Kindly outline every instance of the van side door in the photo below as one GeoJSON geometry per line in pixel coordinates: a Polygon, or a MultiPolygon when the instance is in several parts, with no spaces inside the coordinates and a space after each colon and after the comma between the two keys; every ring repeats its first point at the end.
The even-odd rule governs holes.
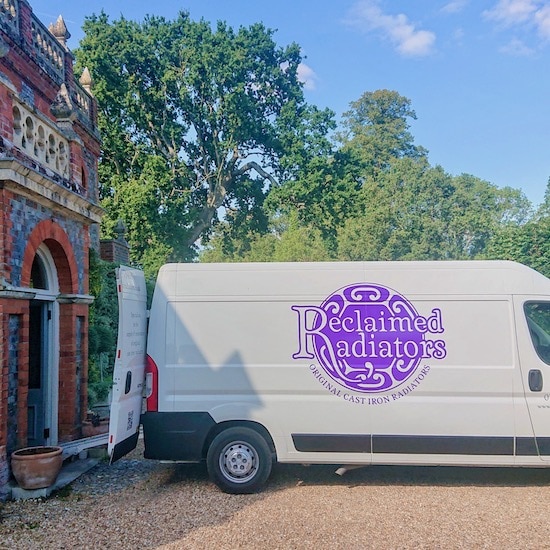
{"type": "MultiPolygon", "coordinates": [[[[528,437],[526,433],[518,433],[516,455],[521,456],[539,456],[544,460],[550,460],[550,299],[546,297],[541,299],[520,297],[515,297],[516,326],[521,372],[526,403],[534,438],[528,437]]],[[[518,428],[524,426],[520,415],[518,428]]],[[[523,427],[523,432],[527,430],[523,427]]]]}

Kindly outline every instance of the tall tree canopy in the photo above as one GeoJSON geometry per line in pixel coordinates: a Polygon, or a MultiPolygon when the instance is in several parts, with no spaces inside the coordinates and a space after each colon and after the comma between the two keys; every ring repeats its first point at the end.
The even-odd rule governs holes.
{"type": "Polygon", "coordinates": [[[196,258],[198,243],[205,245],[214,237],[202,256],[204,260],[241,259],[441,259],[507,256],[542,265],[547,256],[548,202],[529,223],[530,203],[518,189],[500,189],[472,175],[451,176],[440,167],[430,167],[426,149],[415,144],[408,122],[417,118],[409,99],[390,89],[366,92],[349,106],[333,142],[328,137],[335,128],[334,114],[306,103],[298,74],[302,54],[296,43],[283,48],[275,44],[272,31],[259,24],[236,30],[221,22],[194,21],[183,11],[172,21],[149,15],[141,24],[123,18],[111,22],[104,13],[85,19],[85,36],[75,53],[80,70],[87,66],[95,79],[94,92],[98,101],[103,150],[100,166],[101,201],[106,211],[102,235],[110,236],[118,219],[125,220],[134,259],[152,275],[165,260],[184,261],[196,258]]]}
{"type": "Polygon", "coordinates": [[[409,130],[409,119],[416,120],[416,112],[412,109],[410,100],[391,90],[378,90],[373,92],[366,92],[356,101],[351,102],[350,108],[343,116],[343,131],[338,135],[346,151],[348,149],[355,153],[355,157],[370,174],[375,176],[381,171],[388,169],[392,160],[400,158],[418,158],[426,156],[427,152],[423,147],[414,144],[414,139],[409,130]]]}
{"type": "Polygon", "coordinates": [[[280,211],[286,214],[297,212],[298,217],[306,224],[317,228],[323,236],[331,253],[336,254],[336,235],[349,219],[363,219],[366,213],[363,204],[364,199],[371,200],[364,191],[368,180],[376,186],[393,162],[402,158],[425,159],[426,151],[421,147],[415,145],[413,137],[409,131],[409,118],[417,118],[408,99],[393,91],[379,90],[364,93],[359,100],[352,102],[348,111],[344,114],[340,132],[336,136],[340,146],[302,166],[302,171],[291,181],[275,189],[268,198],[266,205],[271,213],[280,211]]]}
{"type": "Polygon", "coordinates": [[[106,214],[103,230],[107,236],[119,218],[124,220],[129,230],[128,238],[136,259],[153,272],[165,259],[184,260],[194,257],[196,240],[206,239],[220,212],[224,213],[226,222],[240,228],[260,230],[267,223],[261,207],[267,190],[281,178],[295,172],[299,164],[325,146],[323,137],[332,123],[332,113],[306,104],[297,71],[301,60],[300,49],[295,43],[281,49],[273,41],[273,32],[258,24],[236,31],[220,21],[215,28],[205,21],[193,22],[187,13],[182,12],[172,21],[149,15],[141,24],[122,18],[111,23],[105,13],[87,18],[84,25],[85,36],[75,54],[80,69],[87,66],[95,79],[94,90],[100,108],[99,121],[103,144],[100,172],[101,195],[106,214]]]}
{"type": "Polygon", "coordinates": [[[347,260],[452,259],[480,258],[487,254],[488,247],[501,233],[505,227],[521,227],[530,216],[530,203],[520,190],[508,188],[501,189],[472,175],[451,176],[439,166],[430,166],[425,148],[416,145],[409,131],[408,118],[416,118],[409,100],[392,91],[381,90],[363,94],[344,115],[343,131],[338,135],[341,147],[301,165],[303,169],[283,185],[274,187],[265,201],[265,207],[272,221],[270,234],[262,238],[249,234],[246,240],[230,238],[222,225],[211,250],[203,256],[203,260],[251,258],[259,256],[265,259],[280,257],[282,249],[288,251],[288,231],[297,236],[298,226],[311,247],[293,247],[292,254],[306,260],[313,255],[347,260]],[[270,248],[265,245],[269,242],[278,245],[270,248]],[[282,225],[279,220],[293,220],[282,225]]]}
{"type": "Polygon", "coordinates": [[[433,260],[472,259],[481,256],[491,240],[505,223],[519,223],[524,220],[529,209],[529,202],[520,191],[507,188],[501,189],[471,175],[451,176],[439,166],[431,167],[425,159],[402,158],[393,160],[389,169],[375,179],[369,177],[363,186],[359,202],[363,209],[361,216],[346,219],[338,233],[338,254],[341,259],[362,260],[433,260]]]}

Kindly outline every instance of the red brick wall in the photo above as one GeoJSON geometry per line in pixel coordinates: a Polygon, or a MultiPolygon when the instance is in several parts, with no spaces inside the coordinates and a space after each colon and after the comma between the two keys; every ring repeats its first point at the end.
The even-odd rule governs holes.
{"type": "MultiPolygon", "coordinates": [[[[1,288],[0,305],[0,501],[6,480],[8,443],[8,384],[10,360],[13,367],[14,346],[17,350],[17,446],[24,446],[27,442],[27,412],[29,369],[29,325],[30,301],[22,289],[28,289],[31,282],[31,269],[38,248],[43,244],[47,246],[55,264],[61,295],[87,294],[89,290],[88,250],[90,246],[90,223],[98,219],[64,207],[54,199],[48,202],[26,183],[34,176],[28,175],[29,180],[0,181],[0,281],[7,284],[1,288]],[[19,340],[15,343],[12,339],[11,360],[9,353],[10,315],[19,315],[19,340]],[[19,297],[14,299],[10,285],[18,287],[19,297]],[[21,225],[25,231],[14,230],[21,225]]],[[[10,31],[0,30],[1,38],[9,48],[7,54],[0,59],[0,157],[11,157],[45,177],[51,177],[47,170],[14,146],[13,121],[13,101],[17,100],[53,122],[69,141],[69,185],[65,188],[78,193],[91,204],[98,201],[97,165],[100,152],[100,144],[97,134],[97,107],[92,100],[92,115],[89,120],[77,117],[72,123],[68,120],[58,121],[49,109],[61,88],[59,71],[44,70],[34,56],[32,24],[34,16],[29,0],[19,0],[19,19],[20,38],[10,31]],[[82,193],[83,183],[87,189],[82,193]]],[[[58,439],[62,441],[78,437],[81,420],[86,410],[88,366],[87,357],[88,305],[80,303],[68,303],[59,299],[59,374],[58,439]],[[77,351],[77,326],[82,333],[78,339],[80,345],[77,351]]],[[[72,54],[67,50],[64,54],[65,84],[71,93],[75,91],[72,54]]],[[[61,177],[49,178],[54,182],[68,184],[61,177]]],[[[13,445],[13,430],[11,426],[9,446],[13,445]]],[[[11,369],[11,388],[15,383],[11,369]]]]}
{"type": "MultiPolygon", "coordinates": [[[[87,362],[83,361],[83,372],[81,376],[86,383],[81,385],[82,390],[80,395],[77,395],[77,385],[76,328],[76,321],[77,317],[85,318],[84,330],[87,335],[88,323],[88,306],[73,304],[60,304],[60,347],[59,370],[59,405],[58,416],[59,437],[60,441],[70,440],[78,437],[80,425],[83,418],[76,418],[76,410],[81,409],[83,415],[86,409],[87,362]],[[81,407],[77,407],[76,399],[80,399],[81,407]]],[[[83,340],[82,359],[87,358],[87,338],[83,340]]]]}
{"type": "MultiPolygon", "coordinates": [[[[10,315],[21,315],[21,320],[18,351],[18,380],[19,384],[18,395],[17,422],[18,428],[18,445],[23,446],[26,442],[27,410],[29,353],[28,345],[29,341],[29,301],[5,298],[0,298],[0,335],[3,351],[8,348],[9,329],[8,324],[10,315]]],[[[3,352],[0,373],[0,389],[1,393],[0,408],[0,447],[5,446],[7,439],[8,368],[9,355],[3,352]]]]}

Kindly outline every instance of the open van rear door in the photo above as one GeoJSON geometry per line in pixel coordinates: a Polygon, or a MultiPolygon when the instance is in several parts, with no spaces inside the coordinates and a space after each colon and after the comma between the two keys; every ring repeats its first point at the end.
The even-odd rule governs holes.
{"type": "Polygon", "coordinates": [[[114,366],[112,396],[110,415],[108,451],[111,463],[119,459],[136,447],[139,433],[145,373],[147,321],[147,295],[144,275],[142,271],[122,266],[117,271],[117,288],[119,311],[119,319],[117,349],[114,366]]]}

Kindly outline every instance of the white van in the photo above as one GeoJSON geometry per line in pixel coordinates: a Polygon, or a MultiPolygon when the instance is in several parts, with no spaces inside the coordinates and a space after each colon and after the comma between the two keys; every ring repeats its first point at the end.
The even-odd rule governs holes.
{"type": "Polygon", "coordinates": [[[146,458],[191,462],[206,461],[211,479],[224,491],[238,493],[254,492],[266,482],[274,461],[291,463],[532,466],[550,465],[550,280],[521,264],[502,261],[472,261],[464,262],[382,262],[226,264],[166,264],[159,272],[146,331],[145,288],[142,272],[122,267],[119,272],[120,327],[112,406],[109,453],[114,461],[134,446],[137,439],[146,362],[146,408],[141,416],[146,458]]]}

